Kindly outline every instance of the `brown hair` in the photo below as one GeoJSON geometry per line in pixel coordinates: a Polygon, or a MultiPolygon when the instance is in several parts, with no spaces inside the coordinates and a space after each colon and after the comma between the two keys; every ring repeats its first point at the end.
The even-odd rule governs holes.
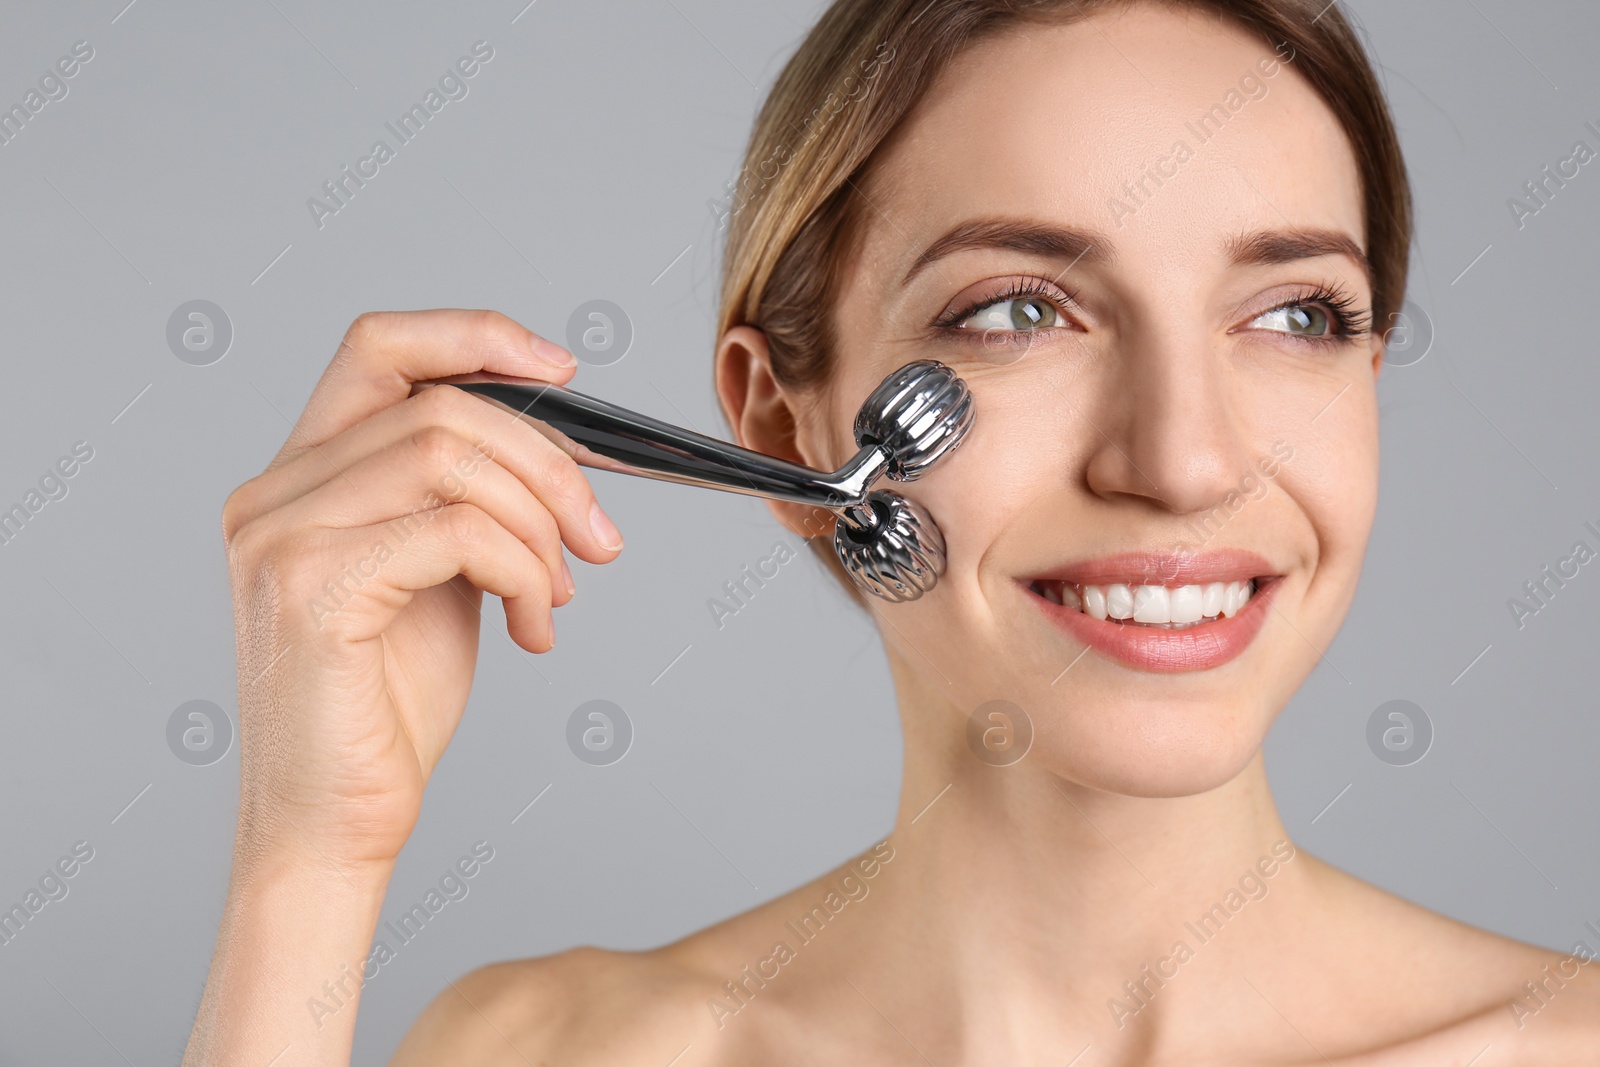
{"type": "MultiPolygon", "coordinates": [[[[1367,254],[1374,272],[1373,322],[1387,325],[1404,299],[1412,228],[1411,196],[1403,158],[1386,100],[1359,38],[1338,5],[1321,0],[834,0],[781,72],[757,117],[739,177],[730,186],[718,336],[743,323],[764,331],[774,375],[783,385],[801,391],[825,385],[830,375],[837,268],[857,233],[858,190],[876,150],[887,140],[953,58],[975,42],[1022,23],[1068,23],[1102,10],[1145,1],[1215,13],[1254,32],[1275,48],[1292,47],[1293,65],[1329,106],[1354,147],[1363,191],[1367,254]]],[[[811,545],[859,603],[866,604],[837,564],[830,545],[813,536],[811,545]]]]}

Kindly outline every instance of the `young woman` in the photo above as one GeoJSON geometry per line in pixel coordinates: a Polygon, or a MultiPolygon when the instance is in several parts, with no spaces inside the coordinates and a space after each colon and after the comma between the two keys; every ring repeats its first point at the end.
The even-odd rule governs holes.
{"type": "MultiPolygon", "coordinates": [[[[1387,325],[1404,294],[1411,219],[1405,171],[1381,90],[1341,10],[1320,0],[837,0],[790,61],[761,113],[730,207],[716,387],[741,444],[828,470],[851,454],[854,410],[886,373],[916,358],[939,358],[969,381],[981,415],[963,447],[908,491],[935,515],[948,541],[949,568],[934,591],[912,604],[863,603],[879,622],[903,717],[906,764],[899,819],[885,842],[784,897],[651,952],[570,951],[551,958],[491,965],[449,983],[406,1038],[396,1063],[722,1065],[813,1063],[1050,1064],[1543,1064],[1600,1062],[1600,979],[1588,945],[1557,953],[1452,922],[1331,868],[1290,843],[1267,787],[1260,748],[1270,724],[1331,642],[1353,596],[1376,503],[1376,388],[1387,325]]],[[[456,389],[410,394],[412,381],[483,369],[565,384],[574,374],[569,354],[496,313],[436,310],[359,317],[277,459],[229,498],[223,516],[237,609],[243,785],[233,880],[187,1064],[348,1064],[358,988],[387,880],[465,703],[473,670],[482,590],[502,597],[510,635],[535,654],[554,645],[552,610],[574,595],[561,547],[594,564],[614,559],[622,544],[579,469],[540,435],[456,389]],[[415,514],[416,532],[332,613],[303,608],[347,563],[370,554],[376,525],[415,514]],[[333,975],[351,999],[335,1015],[309,1019],[305,1003],[333,975]]],[[[815,534],[804,508],[772,505],[790,530],[815,534]]]]}

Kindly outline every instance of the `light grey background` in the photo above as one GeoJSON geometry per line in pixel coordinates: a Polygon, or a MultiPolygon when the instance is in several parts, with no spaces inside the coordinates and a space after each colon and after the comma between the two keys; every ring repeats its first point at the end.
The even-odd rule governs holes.
{"type": "MultiPolygon", "coordinates": [[[[627,309],[637,337],[619,364],[581,369],[574,387],[723,436],[708,373],[719,235],[709,206],[735,171],[759,96],[820,9],[818,0],[549,0],[436,4],[115,1],[8,5],[0,24],[0,105],[18,100],[78,39],[96,55],[0,154],[4,239],[0,508],[10,508],[76,440],[90,441],[95,456],[1,553],[0,905],[11,906],[79,838],[96,856],[0,955],[0,1063],[176,1063],[194,1015],[222,905],[237,789],[237,746],[213,766],[185,765],[166,747],[166,720],[185,700],[209,699],[236,713],[231,618],[218,519],[223,497],[272,457],[351,318],[366,309],[491,306],[558,340],[577,304],[604,297],[627,309]],[[304,204],[480,38],[496,51],[469,87],[320,231],[304,204]],[[219,303],[236,331],[227,357],[207,368],[180,363],[164,340],[172,309],[196,297],[219,303]]],[[[1269,738],[1269,767],[1285,820],[1301,845],[1375,883],[1463,920],[1550,946],[1569,947],[1600,914],[1595,641],[1600,562],[1590,565],[1519,631],[1505,602],[1600,522],[1595,308],[1600,162],[1592,163],[1519,231],[1505,202],[1581,139],[1600,150],[1600,9],[1585,0],[1360,0],[1416,180],[1420,225],[1411,295],[1438,335],[1427,358],[1382,377],[1383,497],[1362,587],[1344,631],[1269,738]],[[1408,768],[1385,765],[1366,746],[1368,715],[1396,697],[1419,703],[1437,731],[1428,757],[1408,768]]],[[[607,569],[577,564],[578,598],[560,613],[560,648],[539,658],[511,646],[492,600],[473,700],[391,887],[385,918],[411,905],[479,838],[496,858],[366,989],[356,1062],[381,1063],[444,981],[480,963],[583,944],[655,946],[789,889],[878,838],[892,823],[901,751],[890,683],[874,633],[807,556],[793,562],[719,632],[706,601],[784,536],[758,501],[600,474],[598,492],[629,538],[627,551],[607,569]],[[567,714],[597,696],[624,706],[637,730],[631,753],[609,768],[583,765],[564,744],[567,714]]]]}

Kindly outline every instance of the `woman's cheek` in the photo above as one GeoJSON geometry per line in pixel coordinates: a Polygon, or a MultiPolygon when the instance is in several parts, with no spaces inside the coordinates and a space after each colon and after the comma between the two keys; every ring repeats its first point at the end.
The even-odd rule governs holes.
{"type": "Polygon", "coordinates": [[[1327,530],[1332,547],[1363,546],[1370,531],[1377,498],[1378,466],[1378,434],[1376,394],[1371,382],[1355,382],[1347,392],[1307,425],[1302,435],[1306,462],[1301,463],[1298,453],[1293,465],[1299,472],[1318,526],[1327,530]]]}
{"type": "Polygon", "coordinates": [[[1293,503],[1310,532],[1311,543],[1305,547],[1310,568],[1305,597],[1306,625],[1330,640],[1353,596],[1375,513],[1378,490],[1378,441],[1376,399],[1371,384],[1356,383],[1321,415],[1296,427],[1286,425],[1276,428],[1276,436],[1292,446],[1292,457],[1282,464],[1276,482],[1293,503]]]}
{"type": "MultiPolygon", "coordinates": [[[[1018,531],[1040,527],[1035,512],[1042,507],[1061,509],[1073,483],[1064,470],[1066,442],[1051,439],[1062,434],[1059,425],[1041,425],[1028,407],[1012,410],[1022,400],[996,388],[974,393],[979,414],[962,445],[943,459],[937,468],[905,489],[935,517],[946,542],[947,572],[941,583],[948,587],[950,596],[979,602],[987,598],[981,582],[1010,579],[1011,575],[983,575],[979,568],[996,566],[997,547],[1016,537],[1018,531]]],[[[1064,531],[1057,546],[1030,546],[1048,555],[1059,551],[1063,562],[1073,550],[1072,540],[1064,531]]]]}

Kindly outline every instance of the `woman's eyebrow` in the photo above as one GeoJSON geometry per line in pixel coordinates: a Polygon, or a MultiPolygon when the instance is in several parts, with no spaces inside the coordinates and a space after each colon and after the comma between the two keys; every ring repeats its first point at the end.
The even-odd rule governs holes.
{"type": "Polygon", "coordinates": [[[1069,261],[1069,266],[1078,262],[1105,263],[1112,259],[1112,244],[1106,236],[1094,230],[1006,218],[979,218],[958,224],[926,247],[911,266],[902,282],[902,286],[908,285],[920,272],[940,259],[958,251],[991,248],[1023,252],[1069,261]]]}
{"type": "MultiPolygon", "coordinates": [[[[1111,240],[1097,230],[1008,218],[981,218],[961,222],[927,246],[913,263],[901,283],[908,286],[925,268],[956,252],[978,249],[1000,249],[1023,252],[1075,263],[1106,264],[1115,259],[1111,240]]],[[[1360,267],[1370,287],[1374,279],[1372,267],[1360,244],[1343,231],[1316,228],[1284,230],[1265,230],[1239,235],[1228,242],[1226,250],[1231,261],[1238,265],[1271,265],[1330,255],[1344,255],[1360,267]]]]}
{"type": "Polygon", "coordinates": [[[1360,267],[1370,288],[1374,281],[1373,269],[1361,246],[1346,233],[1336,230],[1311,228],[1307,229],[1259,231],[1238,236],[1228,242],[1227,251],[1231,261],[1237,265],[1266,265],[1292,262],[1297,260],[1332,255],[1344,255],[1360,267]]]}

